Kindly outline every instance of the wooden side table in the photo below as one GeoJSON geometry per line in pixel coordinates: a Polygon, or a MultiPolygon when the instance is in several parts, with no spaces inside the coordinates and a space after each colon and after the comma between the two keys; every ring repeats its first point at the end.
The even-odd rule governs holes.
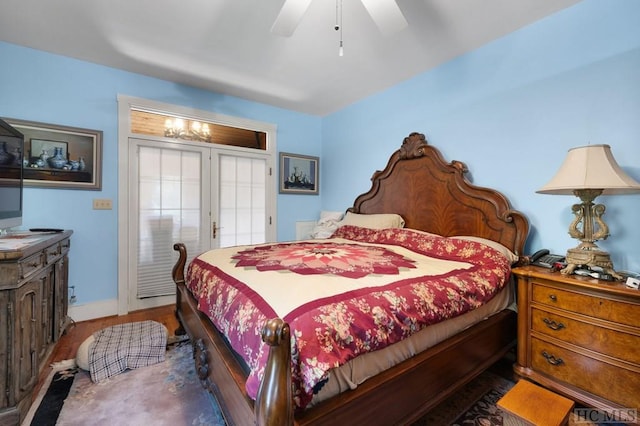
{"type": "Polygon", "coordinates": [[[575,402],[536,385],[526,380],[521,380],[497,402],[498,407],[519,419],[527,422],[532,425],[539,426],[559,426],[566,425],[570,414],[575,402]]]}
{"type": "Polygon", "coordinates": [[[571,399],[584,406],[619,415],[627,409],[640,409],[640,302],[640,291],[629,288],[618,282],[600,281],[594,278],[563,274],[535,266],[513,268],[518,287],[518,357],[514,369],[515,373],[548,389],[571,399]]]}

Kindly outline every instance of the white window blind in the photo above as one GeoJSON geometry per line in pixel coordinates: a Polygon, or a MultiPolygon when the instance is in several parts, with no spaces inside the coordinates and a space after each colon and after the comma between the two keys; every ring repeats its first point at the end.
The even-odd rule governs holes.
{"type": "Polygon", "coordinates": [[[258,244],[266,241],[266,201],[267,169],[266,160],[259,158],[254,158],[226,155],[220,155],[219,164],[220,188],[219,204],[220,220],[220,240],[219,247],[250,244],[258,244]]]}
{"type": "Polygon", "coordinates": [[[137,297],[141,299],[151,297],[175,294],[175,285],[171,277],[171,271],[176,259],[176,255],[173,249],[173,243],[177,241],[185,242],[191,255],[201,252],[200,229],[202,211],[201,192],[201,167],[202,155],[198,152],[140,146],[138,153],[138,188],[139,212],[138,216],[137,285],[137,297]]]}

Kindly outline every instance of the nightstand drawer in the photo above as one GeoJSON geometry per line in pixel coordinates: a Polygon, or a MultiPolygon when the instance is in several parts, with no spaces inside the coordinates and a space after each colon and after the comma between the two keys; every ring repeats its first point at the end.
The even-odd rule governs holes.
{"type": "Polygon", "coordinates": [[[543,281],[532,283],[532,296],[533,302],[542,304],[569,311],[636,327],[639,323],[640,315],[640,305],[602,298],[586,294],[563,290],[556,287],[545,285],[543,281]]]}
{"type": "Polygon", "coordinates": [[[545,334],[569,343],[620,359],[634,363],[640,364],[640,351],[636,349],[640,347],[640,336],[573,319],[560,315],[532,308],[532,330],[545,334]]]}
{"type": "Polygon", "coordinates": [[[609,364],[605,362],[591,358],[532,337],[531,342],[531,362],[534,369],[566,383],[576,386],[602,398],[615,401],[623,407],[637,407],[640,403],[640,372],[609,364]]]}

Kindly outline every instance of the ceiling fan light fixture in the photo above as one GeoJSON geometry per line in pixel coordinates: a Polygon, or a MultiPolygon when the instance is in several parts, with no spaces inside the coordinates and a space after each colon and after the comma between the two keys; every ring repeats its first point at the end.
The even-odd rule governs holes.
{"type": "Polygon", "coordinates": [[[308,9],[312,0],[285,0],[285,1],[271,29],[271,33],[289,38],[293,33],[304,15],[308,9]]]}
{"type": "Polygon", "coordinates": [[[408,26],[408,24],[405,18],[395,0],[361,0],[365,8],[384,36],[387,36],[400,31],[408,26]]]}
{"type": "MultiPolygon", "coordinates": [[[[400,31],[409,25],[395,0],[361,0],[363,5],[379,29],[383,36],[387,36],[400,31]]],[[[293,34],[309,7],[312,0],[285,0],[283,5],[271,29],[272,33],[280,36],[289,37],[293,34]]]]}

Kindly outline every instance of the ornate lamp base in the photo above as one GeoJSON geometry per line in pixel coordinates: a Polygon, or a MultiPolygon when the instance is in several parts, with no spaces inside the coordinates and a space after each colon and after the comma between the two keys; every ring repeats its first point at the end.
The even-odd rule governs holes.
{"type": "Polygon", "coordinates": [[[602,268],[603,271],[618,280],[623,280],[623,277],[619,274],[615,272],[609,253],[598,249],[586,250],[578,247],[567,250],[566,259],[567,266],[561,270],[561,273],[566,274],[572,274],[575,269],[579,267],[595,267],[602,268]]]}

